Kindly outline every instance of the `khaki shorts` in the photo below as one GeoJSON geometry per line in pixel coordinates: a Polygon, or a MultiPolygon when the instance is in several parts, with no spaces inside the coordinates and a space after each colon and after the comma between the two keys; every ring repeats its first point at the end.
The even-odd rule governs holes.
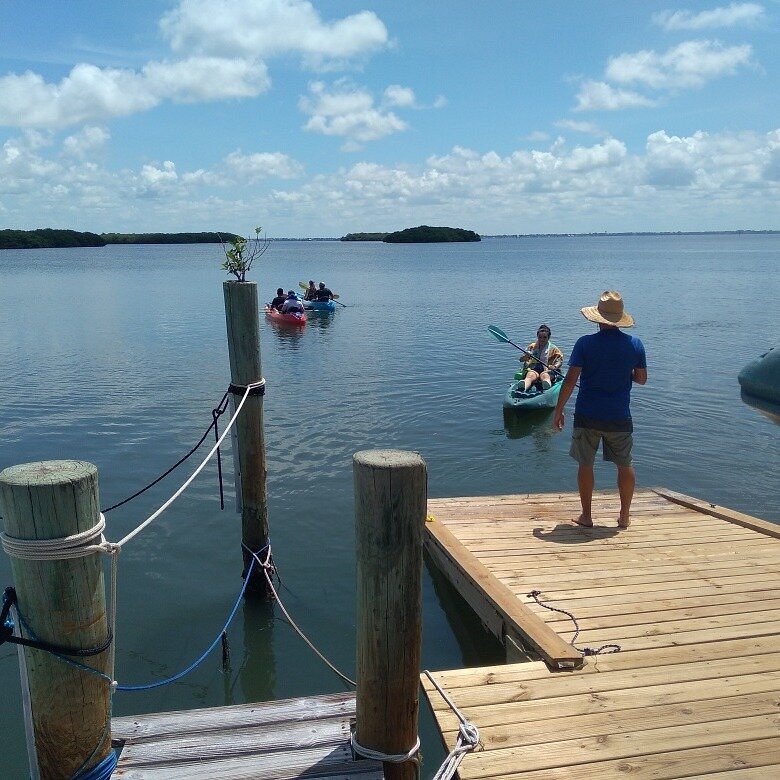
{"type": "Polygon", "coordinates": [[[603,460],[613,462],[618,466],[629,466],[632,462],[631,452],[632,454],[633,438],[631,432],[602,431],[578,427],[573,430],[572,440],[569,453],[580,465],[593,466],[599,443],[603,441],[603,460]]]}

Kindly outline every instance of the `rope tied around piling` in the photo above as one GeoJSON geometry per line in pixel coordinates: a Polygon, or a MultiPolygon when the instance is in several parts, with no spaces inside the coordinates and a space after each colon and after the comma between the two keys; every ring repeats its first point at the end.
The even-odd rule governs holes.
{"type": "Polygon", "coordinates": [[[420,767],[419,754],[421,745],[419,737],[417,737],[415,744],[407,753],[390,754],[364,747],[358,743],[354,733],[351,734],[351,745],[353,756],[361,757],[366,759],[398,764],[410,762],[414,762],[417,777],[419,778],[420,774],[420,767]]]}
{"type": "Polygon", "coordinates": [[[454,777],[466,754],[476,749],[481,743],[479,730],[476,725],[467,719],[433,677],[427,669],[423,672],[451,709],[460,722],[455,747],[451,750],[432,780],[449,780],[454,777]]]}
{"type": "Polygon", "coordinates": [[[570,643],[572,647],[585,656],[593,656],[601,654],[609,654],[616,653],[621,651],[621,646],[614,643],[605,644],[598,648],[579,648],[575,643],[581,630],[577,620],[571,612],[563,609],[551,606],[539,598],[541,591],[537,590],[533,590],[526,595],[530,598],[533,598],[538,605],[549,610],[563,614],[570,618],[574,624],[575,628],[574,634],[570,643]]]}
{"type": "Polygon", "coordinates": [[[273,561],[270,544],[266,547],[268,551],[265,561],[261,561],[258,554],[242,543],[242,547],[251,555],[253,559],[261,568],[265,576],[268,586],[273,598],[279,606],[290,625],[310,648],[336,675],[353,688],[357,686],[356,682],[347,676],[331,663],[317,647],[311,642],[293,619],[281,600],[277,591],[273,584],[271,577],[276,571],[273,561]]]}
{"type": "Polygon", "coordinates": [[[19,559],[37,561],[68,560],[87,556],[98,552],[111,553],[114,546],[106,540],[103,533],[105,529],[105,517],[101,511],[97,524],[91,528],[69,536],[50,539],[22,539],[10,536],[4,532],[0,532],[0,541],[4,550],[9,556],[19,559]],[[99,540],[97,544],[92,543],[99,540]]]}

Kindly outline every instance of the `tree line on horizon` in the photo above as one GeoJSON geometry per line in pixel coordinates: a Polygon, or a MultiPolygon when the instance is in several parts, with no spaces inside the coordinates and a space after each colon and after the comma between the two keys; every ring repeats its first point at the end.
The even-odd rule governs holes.
{"type": "Polygon", "coordinates": [[[230,232],[148,233],[129,234],[123,233],[106,233],[100,234],[70,230],[45,228],[32,230],[16,230],[10,229],[0,230],[0,249],[62,248],[77,247],[101,247],[110,244],[175,244],[222,243],[239,237],[230,232]]]}

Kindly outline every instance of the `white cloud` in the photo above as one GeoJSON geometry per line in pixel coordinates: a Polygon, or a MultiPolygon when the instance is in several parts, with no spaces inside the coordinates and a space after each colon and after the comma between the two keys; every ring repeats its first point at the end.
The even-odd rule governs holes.
{"type": "Polygon", "coordinates": [[[227,166],[236,172],[256,179],[274,177],[285,179],[297,178],[303,175],[304,169],[301,163],[285,154],[279,152],[271,153],[256,153],[244,155],[239,152],[232,152],[226,159],[227,166]]]}
{"type": "Polygon", "coordinates": [[[265,92],[269,85],[265,64],[255,61],[196,57],[177,62],[151,62],[140,71],[101,68],[86,64],[78,64],[58,84],[46,83],[40,75],[28,72],[20,76],[13,74],[0,78],[0,125],[24,127],[45,127],[58,128],[80,123],[127,115],[153,108],[166,98],[182,102],[252,96],[265,92]]]}
{"type": "Polygon", "coordinates": [[[416,103],[415,92],[410,88],[397,85],[390,85],[384,90],[382,103],[386,106],[403,107],[415,107],[416,103]]]}
{"type": "Polygon", "coordinates": [[[174,183],[179,179],[175,169],[175,164],[171,161],[165,161],[160,168],[150,164],[143,165],[139,177],[141,182],[151,188],[155,189],[159,189],[174,183]]]}
{"type": "Polygon", "coordinates": [[[356,150],[364,143],[377,140],[393,133],[404,131],[408,127],[407,123],[391,111],[375,106],[373,96],[366,90],[344,82],[337,82],[330,91],[323,82],[314,82],[309,85],[311,96],[300,98],[299,108],[311,116],[303,128],[311,132],[343,137],[347,140],[342,148],[346,150],[356,150]]]}
{"type": "Polygon", "coordinates": [[[77,133],[67,137],[63,141],[63,150],[66,154],[77,157],[84,157],[88,154],[104,146],[110,138],[110,134],[105,128],[94,126],[86,126],[77,133]]]}
{"type": "Polygon", "coordinates": [[[213,57],[191,57],[181,61],[148,63],[142,70],[150,91],[160,99],[167,98],[180,102],[196,102],[238,97],[254,97],[268,90],[270,83],[265,63],[252,59],[237,59],[213,57]]]}
{"type": "Polygon", "coordinates": [[[86,64],[79,64],[58,84],[47,84],[42,77],[29,71],[21,75],[11,74],[0,78],[0,125],[23,127],[60,127],[107,117],[125,115],[151,108],[159,102],[159,98],[150,91],[142,76],[130,70],[102,69],[86,64]]]}
{"type": "Polygon", "coordinates": [[[384,24],[373,12],[363,11],[332,22],[325,22],[311,3],[304,0],[180,0],[177,6],[162,17],[160,27],[174,50],[226,57],[268,58],[291,53],[303,55],[310,64],[319,66],[371,53],[388,45],[388,35],[384,24]]]}
{"type": "Polygon", "coordinates": [[[729,27],[746,24],[750,25],[762,21],[765,17],[764,9],[762,5],[755,3],[732,3],[727,6],[723,6],[697,13],[686,10],[675,11],[667,10],[652,15],[652,21],[658,25],[669,31],[678,30],[698,30],[729,27]]]}
{"type": "Polygon", "coordinates": [[[573,110],[578,111],[606,110],[611,111],[639,107],[648,107],[656,105],[655,101],[634,91],[618,89],[604,82],[586,81],[580,87],[577,97],[577,104],[573,110]]]}
{"type": "Polygon", "coordinates": [[[735,227],[775,227],[780,196],[780,128],[767,133],[695,133],[679,136],[660,129],[648,136],[644,150],[632,155],[620,139],[569,146],[562,137],[544,146],[528,144],[509,154],[457,147],[418,166],[387,166],[365,161],[282,188],[269,189],[265,175],[272,170],[279,175],[298,170],[296,162],[279,153],[233,154],[210,170],[179,171],[174,160],[146,164],[138,170],[110,171],[93,159],[64,156],[45,134],[27,133],[0,146],[0,187],[6,223],[21,225],[23,213],[46,213],[48,222],[95,230],[195,229],[198,225],[237,230],[260,213],[276,235],[337,235],[348,226],[382,225],[383,229],[427,222],[457,223],[467,212],[474,227],[485,232],[507,232],[507,225],[531,232],[615,229],[712,229],[724,226],[724,218],[735,227]]]}
{"type": "Polygon", "coordinates": [[[706,82],[725,75],[732,75],[740,68],[751,64],[752,46],[746,45],[726,47],[718,41],[692,40],[684,42],[662,54],[651,51],[644,51],[622,54],[609,60],[605,73],[607,80],[621,84],[639,84],[658,90],[700,87],[706,82]]]}
{"type": "MultiPolygon", "coordinates": [[[[303,0],[183,0],[159,22],[175,52],[188,54],[182,58],[148,62],[138,69],[102,67],[79,62],[58,82],[48,82],[39,74],[29,71],[0,77],[0,126],[61,128],[80,123],[101,121],[152,109],[163,101],[192,102],[253,97],[268,91],[271,84],[265,59],[295,53],[314,65],[334,67],[387,46],[387,29],[375,14],[365,11],[330,22],[323,21],[310,3],[303,0]]],[[[400,86],[390,97],[399,101],[406,99],[400,86]]]]}

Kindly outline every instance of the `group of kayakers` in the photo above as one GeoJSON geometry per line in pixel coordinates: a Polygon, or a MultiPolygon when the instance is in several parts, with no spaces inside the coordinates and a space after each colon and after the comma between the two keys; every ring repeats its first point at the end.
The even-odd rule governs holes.
{"type": "Polygon", "coordinates": [[[318,286],[315,286],[314,280],[309,280],[308,285],[304,293],[304,300],[309,301],[316,301],[325,302],[333,299],[333,294],[331,290],[325,286],[324,282],[320,282],[318,286]]]}
{"type": "MultiPolygon", "coordinates": [[[[276,295],[270,303],[271,307],[282,313],[295,313],[304,311],[304,306],[302,302],[295,291],[291,289],[285,294],[284,288],[277,288],[276,295]]],[[[333,299],[333,293],[322,281],[317,288],[311,279],[304,294],[303,300],[308,301],[328,301],[333,299]]]]}

